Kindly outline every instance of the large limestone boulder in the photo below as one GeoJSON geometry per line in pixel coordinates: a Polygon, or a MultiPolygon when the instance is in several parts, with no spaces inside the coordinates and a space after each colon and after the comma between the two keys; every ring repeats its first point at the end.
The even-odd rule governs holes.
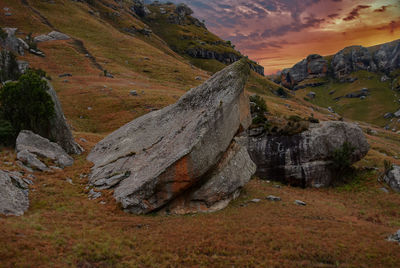
{"type": "Polygon", "coordinates": [[[275,179],[295,186],[308,187],[320,187],[329,186],[334,178],[335,172],[332,168],[332,156],[334,151],[342,146],[344,142],[350,143],[355,149],[351,157],[351,162],[353,163],[363,158],[369,150],[369,146],[365,137],[362,131],[357,125],[344,122],[334,121],[329,121],[318,124],[312,124],[308,130],[296,135],[290,136],[269,136],[265,134],[255,137],[250,137],[248,148],[250,156],[257,166],[257,175],[262,178],[275,179]]]}
{"type": "Polygon", "coordinates": [[[388,171],[386,175],[384,176],[384,180],[394,191],[399,192],[400,192],[400,166],[396,165],[394,165],[392,169],[388,171]]]}
{"type": "Polygon", "coordinates": [[[183,195],[171,202],[164,210],[177,214],[183,214],[196,212],[200,211],[211,212],[225,208],[231,200],[239,196],[241,188],[247,184],[256,170],[256,166],[250,158],[246,147],[241,145],[235,141],[233,142],[228,150],[222,158],[220,162],[213,172],[204,179],[204,183],[192,189],[183,195]]]}
{"type": "Polygon", "coordinates": [[[28,185],[18,176],[14,174],[1,170],[0,171],[0,214],[7,215],[13,215],[18,216],[23,215],[25,211],[29,208],[28,185]]]}
{"type": "Polygon", "coordinates": [[[53,140],[63,148],[67,153],[74,154],[80,154],[84,151],[82,147],[78,144],[75,141],[62,109],[62,106],[52,85],[48,80],[47,83],[49,88],[47,92],[51,97],[54,103],[55,116],[50,120],[50,126],[48,136],[51,140],[53,140]]]}
{"type": "Polygon", "coordinates": [[[141,214],[159,210],[180,197],[190,203],[190,211],[194,195],[204,196],[198,203],[204,204],[200,211],[214,210],[214,206],[223,207],[221,203],[234,197],[236,192],[250,177],[251,165],[239,145],[235,145],[233,139],[237,133],[249,126],[251,120],[248,100],[244,94],[244,88],[249,72],[248,64],[243,59],[216,74],[202,85],[189,91],[178,102],[163,109],[149,113],[127,124],[111,134],[95,146],[87,158],[94,163],[90,177],[90,183],[98,187],[114,189],[114,196],[126,211],[141,214]],[[224,185],[223,181],[215,182],[216,178],[229,181],[232,185],[224,185]],[[244,177],[228,178],[228,174],[240,174],[244,177]],[[194,194],[185,199],[184,195],[189,192],[194,194]],[[214,192],[222,192],[220,196],[215,196],[214,192]],[[205,189],[201,186],[209,188],[208,197],[205,189]],[[248,172],[242,170],[244,166],[248,167],[248,172]],[[227,153],[231,145],[232,153],[227,153]]]}
{"type": "Polygon", "coordinates": [[[17,158],[25,164],[31,167],[42,171],[46,170],[46,166],[37,158],[43,158],[48,159],[52,161],[56,164],[61,167],[71,166],[74,161],[58,144],[50,141],[32,132],[27,130],[22,130],[17,137],[16,144],[17,158]]]}

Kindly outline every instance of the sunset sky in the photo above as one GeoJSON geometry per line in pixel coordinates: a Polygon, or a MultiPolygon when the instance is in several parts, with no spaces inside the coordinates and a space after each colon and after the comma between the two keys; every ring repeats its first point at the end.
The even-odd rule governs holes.
{"type": "Polygon", "coordinates": [[[189,5],[195,12],[194,16],[205,20],[208,28],[225,40],[231,40],[241,52],[265,67],[265,73],[269,74],[290,66],[312,53],[324,55],[330,55],[347,46],[352,45],[370,46],[394,40],[400,38],[400,0],[361,1],[357,0],[221,0],[217,1],[203,0],[174,0],[175,4],[183,2],[189,5]]]}

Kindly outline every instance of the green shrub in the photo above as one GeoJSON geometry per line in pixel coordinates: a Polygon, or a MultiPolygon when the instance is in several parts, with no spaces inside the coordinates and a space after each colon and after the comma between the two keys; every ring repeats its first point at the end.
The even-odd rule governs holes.
{"type": "Polygon", "coordinates": [[[355,150],[355,146],[354,148],[350,143],[344,141],[343,145],[335,150],[332,155],[332,164],[333,168],[338,176],[342,176],[351,171],[352,159],[352,155],[355,150]]]}
{"type": "Polygon", "coordinates": [[[6,146],[14,144],[16,135],[16,133],[13,127],[10,122],[3,119],[0,119],[0,145],[2,145],[6,146]]]}
{"type": "Polygon", "coordinates": [[[254,96],[250,96],[250,101],[255,103],[255,111],[258,114],[263,114],[268,111],[267,106],[265,101],[261,96],[257,95],[252,95],[254,96]]]}
{"type": "Polygon", "coordinates": [[[50,120],[54,115],[54,104],[50,96],[47,92],[48,88],[46,81],[41,78],[37,73],[29,69],[26,74],[22,75],[17,82],[11,82],[4,85],[2,89],[0,89],[0,111],[4,119],[10,122],[17,134],[22,130],[27,129],[42,135],[46,135],[49,129],[49,124],[50,120]]]}
{"type": "Polygon", "coordinates": [[[296,115],[293,115],[289,116],[288,120],[294,122],[298,122],[302,121],[302,118],[296,115]]]}
{"type": "Polygon", "coordinates": [[[278,96],[285,98],[289,97],[288,96],[287,92],[281,87],[279,87],[276,92],[278,96]]]}
{"type": "Polygon", "coordinates": [[[393,164],[388,160],[384,160],[384,172],[385,174],[392,170],[393,168],[393,164]]]}
{"type": "Polygon", "coordinates": [[[4,39],[3,40],[8,37],[7,31],[6,33],[0,26],[0,39],[4,39]]]}
{"type": "Polygon", "coordinates": [[[29,33],[26,38],[26,43],[28,44],[29,48],[30,49],[37,50],[37,43],[35,42],[33,36],[32,38],[32,33],[29,33]]]}
{"type": "Polygon", "coordinates": [[[308,120],[310,123],[319,123],[319,120],[313,117],[309,117],[308,120]]]}

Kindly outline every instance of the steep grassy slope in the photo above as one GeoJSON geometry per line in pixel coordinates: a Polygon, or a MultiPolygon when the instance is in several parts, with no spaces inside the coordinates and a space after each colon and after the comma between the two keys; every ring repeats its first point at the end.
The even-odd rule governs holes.
{"type": "MultiPolygon", "coordinates": [[[[28,54],[24,59],[28,60],[32,66],[43,69],[50,74],[61,99],[67,117],[77,131],[92,132],[108,132],[133,119],[153,109],[162,107],[173,102],[188,89],[201,83],[195,79],[196,75],[205,78],[209,76],[199,69],[193,67],[172,51],[156,36],[146,37],[137,37],[123,32],[113,24],[120,22],[112,20],[101,14],[116,12],[101,4],[108,1],[100,1],[95,6],[64,0],[53,3],[38,1],[17,1],[5,1],[0,7],[9,7],[13,15],[9,17],[0,16],[0,25],[19,28],[22,36],[32,31],[35,36],[56,29],[69,35],[75,40],[39,43],[39,48],[45,52],[48,57],[42,58],[28,54]],[[114,79],[104,77],[102,69],[106,69],[114,75],[114,79]],[[73,77],[66,79],[57,77],[63,73],[71,73],[73,77]],[[139,97],[129,97],[129,90],[137,90],[139,97]],[[93,55],[92,59],[88,57],[87,52],[93,55]],[[96,15],[90,15],[89,10],[93,11],[96,15]]],[[[144,25],[138,19],[121,11],[119,19],[127,25],[144,25]]]]}

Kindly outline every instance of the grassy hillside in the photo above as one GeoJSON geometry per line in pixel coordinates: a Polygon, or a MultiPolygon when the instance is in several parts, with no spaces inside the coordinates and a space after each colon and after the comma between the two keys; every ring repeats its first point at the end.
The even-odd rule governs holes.
{"type": "Polygon", "coordinates": [[[386,112],[396,112],[400,106],[398,101],[399,97],[398,92],[391,90],[391,81],[381,82],[381,78],[383,74],[367,72],[368,71],[357,71],[350,76],[358,79],[352,83],[343,83],[331,78],[326,78],[310,79],[302,81],[301,84],[308,84],[312,82],[322,82],[325,84],[317,87],[308,87],[296,91],[296,95],[300,98],[305,98],[314,104],[324,107],[331,107],[339,114],[344,117],[377,125],[382,127],[391,123],[393,128],[399,129],[397,122],[392,121],[382,118],[386,112]],[[364,99],[356,98],[346,98],[336,99],[350,93],[358,91],[366,87],[371,94],[364,99]],[[317,96],[313,99],[306,95],[310,92],[315,92],[317,96]]]}
{"type": "MultiPolygon", "coordinates": [[[[370,75],[362,72],[356,74],[360,79],[352,84],[340,84],[329,80],[324,86],[299,90],[287,98],[277,96],[280,86],[253,72],[246,86],[247,94],[260,94],[266,100],[270,116],[283,117],[297,115],[306,118],[312,116],[321,120],[339,119],[322,107],[331,106],[345,116],[370,122],[360,124],[367,136],[371,149],[366,158],[357,164],[357,171],[352,178],[335,188],[321,189],[302,189],[283,186],[276,188],[276,183],[255,179],[245,186],[243,196],[218,213],[182,216],[166,216],[160,215],[138,216],[127,214],[120,210],[110,191],[102,191],[103,196],[96,200],[88,200],[87,175],[92,164],[86,161],[87,152],[110,132],[124,124],[154,109],[159,109],[173,103],[189,89],[202,83],[211,74],[225,66],[216,60],[189,59],[171,50],[162,27],[171,27],[171,35],[196,34],[209,41],[219,39],[215,35],[197,28],[187,30],[186,26],[157,24],[157,14],[153,25],[140,20],[126,9],[128,2],[107,0],[93,1],[94,5],[67,0],[45,1],[26,0],[22,1],[2,0],[0,10],[9,6],[13,16],[0,16],[0,26],[19,27],[21,38],[30,32],[35,36],[56,29],[71,36],[72,40],[40,43],[38,47],[46,53],[45,59],[27,53],[22,59],[28,60],[33,67],[43,69],[50,75],[76,139],[86,150],[85,155],[75,156],[75,165],[64,170],[45,173],[35,172],[36,178],[30,192],[31,207],[23,217],[0,217],[0,267],[261,267],[397,267],[400,253],[396,244],[387,242],[385,238],[400,228],[400,195],[392,192],[387,194],[379,189],[385,185],[378,180],[383,168],[383,159],[400,165],[400,136],[375,126],[387,123],[381,120],[383,113],[397,108],[392,98],[394,93],[385,89],[386,84],[379,82],[379,76],[368,79],[370,75]],[[358,90],[363,87],[370,88],[371,94],[366,100],[346,99],[334,103],[333,98],[358,90]],[[129,33],[123,29],[129,27],[141,29],[152,26],[154,33],[149,36],[129,33]],[[271,194],[281,196],[282,202],[272,203],[263,199],[271,194]],[[303,98],[310,90],[318,93],[315,100],[307,101],[303,98]],[[307,202],[307,207],[298,207],[292,203],[297,199],[307,202]],[[103,68],[112,73],[114,78],[103,77],[103,68]],[[371,101],[374,96],[381,99],[380,105],[371,101]],[[59,78],[63,73],[71,73],[73,77],[59,78]],[[136,90],[139,96],[130,96],[130,90],[136,90]],[[260,203],[248,202],[255,198],[262,199],[260,203]],[[331,88],[337,88],[333,95],[329,95],[331,88]]],[[[13,148],[0,148],[0,169],[22,171],[16,164],[16,156],[13,148]]],[[[176,45],[188,46],[189,42],[176,45]]],[[[233,49],[221,45],[221,49],[233,49]]]]}

